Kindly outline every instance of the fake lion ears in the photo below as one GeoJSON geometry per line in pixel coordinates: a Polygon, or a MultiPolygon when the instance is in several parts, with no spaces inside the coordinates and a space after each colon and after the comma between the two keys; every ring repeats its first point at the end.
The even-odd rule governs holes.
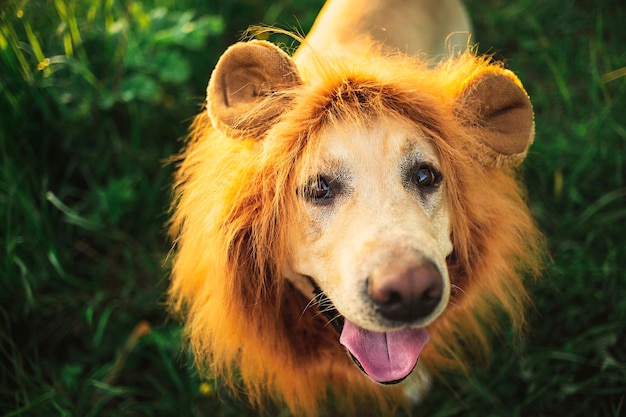
{"type": "Polygon", "coordinates": [[[302,84],[298,71],[292,59],[278,47],[268,42],[267,41],[240,42],[230,47],[220,58],[211,76],[207,90],[207,102],[208,112],[214,127],[235,137],[244,136],[261,137],[288,104],[290,100],[287,96],[271,101],[271,105],[263,106],[263,101],[271,96],[278,96],[289,89],[302,84]]]}
{"type": "Polygon", "coordinates": [[[469,128],[478,140],[472,146],[471,152],[474,157],[485,166],[493,166],[500,167],[517,165],[523,161],[534,138],[534,114],[531,102],[519,79],[510,71],[496,66],[492,66],[480,70],[468,79],[457,99],[457,111],[462,119],[470,115],[466,120],[469,128]]]}
{"type": "MultiPolygon", "coordinates": [[[[255,41],[236,43],[223,54],[212,74],[207,91],[208,113],[215,128],[233,137],[263,137],[278,116],[289,106],[290,96],[284,93],[302,84],[297,68],[293,60],[283,51],[269,42],[255,41]]],[[[480,70],[466,81],[456,99],[458,117],[472,130],[477,141],[470,145],[473,156],[485,166],[514,166],[523,160],[534,137],[533,109],[528,96],[517,77],[511,72],[492,65],[480,70]]]]}

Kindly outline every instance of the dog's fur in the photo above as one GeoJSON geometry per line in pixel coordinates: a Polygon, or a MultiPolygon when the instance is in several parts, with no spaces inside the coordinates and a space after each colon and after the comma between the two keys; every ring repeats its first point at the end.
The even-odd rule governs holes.
{"type": "Polygon", "coordinates": [[[419,360],[430,371],[465,365],[467,357],[485,356],[490,332],[498,327],[500,311],[506,312],[516,330],[524,326],[524,308],[529,301],[522,275],[539,273],[542,240],[528,212],[515,167],[524,157],[533,139],[532,107],[517,77],[497,64],[467,52],[434,65],[412,56],[382,52],[380,47],[362,44],[356,54],[323,56],[323,51],[311,50],[301,66],[268,42],[254,41],[235,45],[223,55],[210,80],[207,111],[197,116],[176,177],[171,233],[176,243],[172,282],[168,297],[173,311],[181,316],[198,366],[235,385],[241,380],[250,399],[259,406],[267,395],[286,404],[297,414],[314,415],[330,388],[348,409],[356,398],[398,398],[399,389],[374,383],[354,365],[322,310],[330,310],[332,322],[351,322],[368,332],[390,332],[408,328],[427,328],[431,338],[419,360]],[[422,313],[399,319],[382,314],[376,299],[388,286],[411,293],[425,280],[438,286],[436,302],[422,313]],[[435,171],[439,181],[422,186],[413,174],[435,171]]]}

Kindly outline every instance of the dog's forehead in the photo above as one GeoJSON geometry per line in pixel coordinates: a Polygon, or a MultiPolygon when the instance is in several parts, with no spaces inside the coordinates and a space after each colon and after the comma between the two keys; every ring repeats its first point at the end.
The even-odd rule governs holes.
{"type": "Polygon", "coordinates": [[[330,165],[350,163],[358,166],[369,167],[374,160],[379,164],[383,164],[387,161],[395,164],[401,161],[412,160],[437,164],[439,160],[438,153],[432,140],[416,125],[396,117],[371,119],[366,122],[340,124],[329,126],[322,130],[318,139],[319,147],[321,154],[320,162],[326,165],[330,165]]]}

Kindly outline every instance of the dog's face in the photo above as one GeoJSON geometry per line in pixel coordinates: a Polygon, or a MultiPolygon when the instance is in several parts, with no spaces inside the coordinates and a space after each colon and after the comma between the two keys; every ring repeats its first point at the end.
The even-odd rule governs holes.
{"type": "Polygon", "coordinates": [[[288,275],[294,284],[309,297],[315,297],[319,308],[341,334],[341,340],[357,363],[372,379],[384,383],[399,382],[411,372],[428,337],[424,328],[443,312],[448,302],[450,287],[445,258],[452,250],[448,208],[445,196],[445,179],[437,152],[430,139],[408,122],[394,118],[373,121],[366,126],[356,124],[325,128],[316,139],[316,148],[313,157],[300,167],[300,181],[296,196],[300,210],[290,226],[290,247],[293,252],[288,275]]]}

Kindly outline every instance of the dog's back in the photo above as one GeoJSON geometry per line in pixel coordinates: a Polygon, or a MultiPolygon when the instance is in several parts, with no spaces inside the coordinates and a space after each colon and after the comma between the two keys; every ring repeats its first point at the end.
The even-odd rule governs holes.
{"type": "Polygon", "coordinates": [[[329,0],[322,9],[304,42],[293,58],[299,63],[303,62],[312,51],[336,51],[344,53],[354,48],[365,40],[373,41],[381,44],[387,53],[396,52],[412,55],[422,55],[431,60],[449,55],[451,51],[462,52],[467,48],[471,30],[470,19],[460,0],[329,0]]]}

